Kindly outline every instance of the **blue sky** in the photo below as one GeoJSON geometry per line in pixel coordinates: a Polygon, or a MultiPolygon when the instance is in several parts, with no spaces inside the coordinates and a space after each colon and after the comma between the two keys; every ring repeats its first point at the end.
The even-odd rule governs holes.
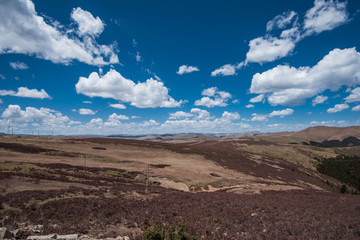
{"type": "Polygon", "coordinates": [[[339,126],[360,125],[360,15],[360,2],[356,0],[340,1],[311,0],[305,1],[263,1],[257,0],[229,1],[73,1],[0,0],[0,132],[8,132],[12,125],[15,133],[66,134],[132,134],[197,132],[208,133],[237,133],[257,130],[262,132],[293,131],[316,125],[339,126]]]}

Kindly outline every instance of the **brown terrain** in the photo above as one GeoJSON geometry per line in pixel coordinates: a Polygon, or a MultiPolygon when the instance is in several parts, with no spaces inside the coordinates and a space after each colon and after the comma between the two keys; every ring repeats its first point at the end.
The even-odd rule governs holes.
{"type": "Polygon", "coordinates": [[[317,127],[294,133],[281,133],[242,138],[190,137],[153,141],[110,138],[93,138],[0,136],[0,225],[10,230],[17,230],[16,238],[23,239],[30,235],[41,235],[53,233],[64,234],[76,233],[96,238],[128,236],[132,239],[143,239],[145,230],[154,222],[162,228],[183,222],[187,233],[197,239],[360,239],[360,195],[340,194],[340,187],[345,186],[354,193],[356,189],[331,177],[320,174],[316,169],[317,159],[329,159],[348,152],[359,157],[359,147],[335,148],[324,148],[301,143],[310,141],[341,140],[349,136],[360,137],[360,128],[354,127],[341,129],[317,127]],[[146,194],[146,179],[148,166],[150,184],[146,194]]]}

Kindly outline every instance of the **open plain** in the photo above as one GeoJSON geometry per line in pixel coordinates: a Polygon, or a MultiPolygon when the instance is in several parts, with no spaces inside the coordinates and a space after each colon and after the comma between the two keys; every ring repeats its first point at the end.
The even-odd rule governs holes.
{"type": "Polygon", "coordinates": [[[197,239],[358,239],[360,235],[360,200],[356,186],[344,183],[334,178],[321,174],[317,169],[318,159],[330,159],[346,152],[356,153],[357,146],[342,148],[326,148],[308,144],[311,139],[295,142],[293,136],[279,140],[277,135],[261,135],[247,138],[195,138],[145,141],[114,138],[7,136],[0,136],[0,213],[0,224],[10,230],[18,230],[15,237],[20,239],[33,235],[41,235],[53,233],[64,234],[75,233],[95,238],[127,236],[131,239],[143,239],[145,230],[154,223],[163,228],[184,222],[187,233],[197,239]],[[343,185],[350,194],[341,194],[339,190],[343,185]],[[146,175],[149,174],[149,186],[146,194],[146,175]]]}

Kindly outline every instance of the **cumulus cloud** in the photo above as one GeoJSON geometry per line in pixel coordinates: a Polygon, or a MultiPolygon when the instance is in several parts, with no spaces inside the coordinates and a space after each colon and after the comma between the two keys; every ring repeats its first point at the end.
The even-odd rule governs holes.
{"type": "Polygon", "coordinates": [[[252,116],[253,116],[251,120],[252,121],[257,121],[264,122],[268,120],[268,115],[264,115],[253,113],[252,116]]]}
{"type": "Polygon", "coordinates": [[[349,108],[349,105],[345,103],[346,104],[337,104],[332,108],[330,108],[326,111],[329,113],[334,113],[342,111],[349,108]]]}
{"type": "Polygon", "coordinates": [[[177,101],[168,95],[168,89],[164,86],[163,82],[158,81],[151,78],[144,82],[134,83],[132,80],[124,78],[120,73],[113,69],[112,68],[109,72],[102,76],[99,76],[97,72],[91,73],[88,78],[84,77],[80,77],[78,82],[75,87],[78,94],[83,94],[90,97],[95,97],[110,98],[124,102],[128,102],[133,106],[140,108],[173,107],[180,107],[185,101],[181,100],[177,101]]]}
{"type": "Polygon", "coordinates": [[[29,68],[28,65],[22,62],[16,61],[18,62],[9,62],[10,65],[13,69],[18,70],[25,70],[29,68]]]}
{"type": "Polygon", "coordinates": [[[236,112],[232,112],[224,111],[221,117],[218,118],[212,117],[208,111],[197,108],[192,108],[190,112],[184,112],[180,111],[170,115],[169,119],[163,123],[160,127],[161,130],[167,132],[184,132],[184,129],[189,132],[232,132],[236,131],[237,132],[252,127],[248,124],[244,123],[235,121],[240,119],[240,115],[236,112]]]}
{"type": "Polygon", "coordinates": [[[293,11],[287,11],[282,14],[277,16],[268,22],[266,26],[266,31],[271,31],[274,29],[282,29],[288,26],[293,20],[293,18],[297,16],[297,13],[293,11]]]}
{"type": "Polygon", "coordinates": [[[193,115],[192,113],[188,113],[183,111],[178,111],[174,113],[170,113],[170,115],[169,119],[178,119],[192,117],[193,115]]]}
{"type": "Polygon", "coordinates": [[[231,112],[233,113],[226,111],[224,111],[222,115],[222,119],[228,120],[232,120],[231,121],[240,119],[240,114],[236,112],[231,112]]]}
{"type": "Polygon", "coordinates": [[[89,12],[84,10],[79,7],[78,8],[74,8],[71,14],[71,18],[78,24],[78,29],[79,35],[85,35],[87,34],[93,36],[98,36],[103,32],[104,28],[104,24],[100,18],[98,17],[94,18],[94,16],[89,12]]]}
{"type": "Polygon", "coordinates": [[[248,108],[252,108],[256,107],[252,104],[249,104],[244,107],[248,108]]]}
{"type": "Polygon", "coordinates": [[[360,105],[358,105],[354,107],[350,110],[353,111],[360,111],[360,105]]]}
{"type": "Polygon", "coordinates": [[[187,74],[185,73],[190,73],[195,71],[199,71],[199,68],[194,66],[192,66],[182,65],[182,67],[181,65],[176,73],[180,75],[187,74]]]}
{"type": "Polygon", "coordinates": [[[230,93],[223,91],[217,91],[219,90],[215,87],[214,87],[203,90],[202,93],[203,97],[199,100],[196,100],[195,103],[196,106],[205,106],[209,108],[216,107],[216,106],[220,107],[224,107],[228,105],[228,100],[232,98],[232,95],[230,93]]]}
{"type": "Polygon", "coordinates": [[[327,99],[328,101],[328,97],[327,96],[319,95],[317,97],[312,100],[312,106],[316,106],[316,105],[324,103],[327,99]]]}
{"type": "Polygon", "coordinates": [[[283,118],[285,116],[292,115],[294,112],[294,110],[289,108],[281,110],[277,111],[274,111],[269,114],[269,117],[273,117],[278,116],[281,118],[283,118]]]}
{"type": "Polygon", "coordinates": [[[82,115],[95,115],[96,112],[92,111],[94,110],[82,108],[80,109],[79,110],[79,114],[82,115]]]}
{"type": "Polygon", "coordinates": [[[263,95],[265,94],[261,94],[257,96],[250,99],[249,102],[253,103],[262,102],[263,101],[265,96],[263,95]]]}
{"type": "Polygon", "coordinates": [[[288,108],[281,110],[277,110],[272,112],[269,114],[261,114],[253,113],[252,116],[253,116],[251,120],[252,121],[259,121],[264,122],[269,120],[267,119],[273,117],[277,117],[284,118],[286,116],[292,115],[294,112],[294,110],[289,108],[288,108]]]}
{"type": "Polygon", "coordinates": [[[335,91],[344,86],[352,86],[360,83],[360,53],[353,47],[348,49],[334,49],[313,67],[301,67],[297,68],[286,65],[280,65],[262,73],[257,73],[253,76],[250,89],[250,93],[261,94],[267,94],[267,99],[271,105],[301,105],[307,98],[311,98],[328,89],[335,91]]]}
{"type": "Polygon", "coordinates": [[[93,38],[102,32],[102,28],[93,24],[91,18],[98,22],[99,18],[94,18],[90,13],[79,8],[73,11],[72,15],[76,16],[77,22],[79,26],[79,30],[69,29],[55,21],[46,22],[43,17],[39,16],[36,11],[34,3],[30,0],[3,0],[0,4],[0,54],[13,53],[17,53],[29,55],[33,55],[39,58],[49,60],[55,63],[69,64],[71,61],[76,60],[91,65],[102,65],[119,63],[116,44],[106,45],[99,45],[93,38]],[[79,32],[79,36],[75,36],[72,32],[79,32]],[[83,15],[81,19],[79,15],[83,15]]]}
{"type": "Polygon", "coordinates": [[[216,76],[229,76],[236,75],[236,70],[238,69],[237,65],[226,64],[219,68],[215,70],[211,73],[211,76],[215,77],[216,76]]]}
{"type": "Polygon", "coordinates": [[[128,116],[119,114],[119,115],[115,113],[111,114],[109,117],[109,119],[114,120],[129,120],[129,117],[128,116]]]}
{"type": "Polygon", "coordinates": [[[314,121],[310,122],[310,125],[313,126],[336,126],[340,127],[349,126],[349,123],[347,121],[341,120],[339,121],[332,120],[328,121],[314,121]]]}
{"type": "Polygon", "coordinates": [[[304,29],[306,35],[310,35],[314,33],[319,33],[325,31],[331,30],[338,26],[339,26],[345,23],[349,20],[348,15],[346,8],[346,2],[342,2],[330,0],[331,1],[319,0],[315,0],[314,6],[306,12],[304,23],[304,29]]]}
{"type": "Polygon", "coordinates": [[[123,104],[117,103],[119,104],[110,104],[109,106],[113,108],[120,109],[126,109],[126,106],[123,104]]]}
{"type": "Polygon", "coordinates": [[[260,63],[271,62],[280,58],[284,57],[288,55],[292,52],[295,47],[295,43],[292,39],[288,38],[280,38],[267,36],[265,37],[261,37],[253,39],[249,43],[250,48],[246,55],[246,63],[253,62],[260,63]]]}
{"type": "Polygon", "coordinates": [[[202,120],[206,120],[210,119],[210,113],[208,111],[197,108],[192,108],[190,112],[192,114],[193,114],[195,119],[202,120]]]}
{"type": "Polygon", "coordinates": [[[302,23],[299,23],[297,13],[293,11],[287,11],[268,22],[266,27],[267,35],[250,40],[249,45],[249,50],[246,55],[245,65],[252,62],[261,64],[267,62],[271,62],[289,55],[292,53],[297,43],[305,37],[325,31],[331,30],[345,23],[349,20],[346,8],[346,2],[340,2],[331,0],[327,1],[323,0],[315,0],[312,8],[308,10],[302,23]],[[278,37],[271,34],[270,32],[274,29],[283,29],[289,26],[290,27],[282,31],[278,37]]]}
{"type": "Polygon", "coordinates": [[[0,96],[7,96],[5,95],[20,97],[34,98],[43,99],[51,99],[51,98],[46,92],[43,88],[39,91],[35,89],[29,89],[26,87],[19,87],[17,92],[10,90],[0,90],[0,96]]]}
{"type": "MultiPolygon", "coordinates": [[[[353,89],[350,94],[350,95],[345,98],[345,99],[347,103],[358,102],[360,101],[360,87],[356,87],[358,88],[353,89]]],[[[360,75],[357,77],[360,78],[360,75]]]]}
{"type": "Polygon", "coordinates": [[[48,108],[40,108],[40,109],[32,107],[27,107],[23,111],[19,105],[9,105],[2,114],[2,118],[7,119],[8,123],[16,124],[18,128],[20,124],[30,124],[34,127],[39,127],[46,128],[52,130],[62,129],[80,123],[72,121],[67,117],[56,111],[48,108]]]}

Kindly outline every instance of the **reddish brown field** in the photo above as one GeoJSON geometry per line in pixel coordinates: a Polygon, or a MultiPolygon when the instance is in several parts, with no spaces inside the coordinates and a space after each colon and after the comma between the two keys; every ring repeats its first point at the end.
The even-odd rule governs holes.
{"type": "Polygon", "coordinates": [[[53,233],[65,234],[78,233],[100,238],[122,236],[126,235],[134,239],[143,239],[143,231],[155,221],[162,228],[185,221],[187,233],[199,239],[360,239],[360,199],[359,195],[339,194],[337,189],[325,184],[324,180],[336,181],[311,170],[265,154],[248,151],[239,145],[272,147],[275,149],[282,146],[275,143],[247,139],[178,143],[168,143],[117,139],[85,138],[44,139],[16,138],[1,138],[0,146],[0,226],[5,226],[11,230],[20,229],[17,238],[25,238],[29,235],[53,233]],[[145,167],[149,163],[151,171],[149,193],[145,194],[145,167]],[[44,226],[36,233],[29,226],[38,225],[44,226]],[[185,191],[181,191],[179,186],[183,186],[185,191]],[[84,157],[87,162],[84,168],[84,157]]]}

